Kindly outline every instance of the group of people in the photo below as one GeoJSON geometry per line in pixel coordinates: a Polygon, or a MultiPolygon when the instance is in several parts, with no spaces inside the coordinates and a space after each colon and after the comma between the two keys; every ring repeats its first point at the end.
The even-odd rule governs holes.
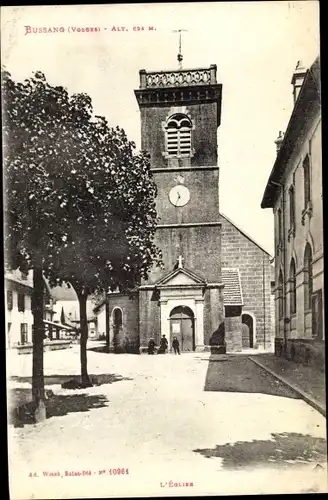
{"type": "MultiPolygon", "coordinates": [[[[160,341],[160,343],[159,348],[157,353],[160,354],[165,354],[168,348],[168,341],[165,335],[163,335],[160,341]]],[[[180,347],[179,342],[176,336],[174,336],[172,342],[172,347],[174,351],[174,353],[180,355],[180,347]]],[[[152,337],[149,341],[148,346],[148,354],[155,354],[155,342],[153,338],[152,337]]]]}

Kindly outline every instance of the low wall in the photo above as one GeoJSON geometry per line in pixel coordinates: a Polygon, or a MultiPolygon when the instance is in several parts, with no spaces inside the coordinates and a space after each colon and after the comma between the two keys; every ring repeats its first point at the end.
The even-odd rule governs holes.
{"type": "Polygon", "coordinates": [[[282,356],[292,361],[315,366],[320,370],[324,372],[325,370],[325,345],[324,341],[320,341],[308,339],[287,339],[286,348],[284,344],[284,339],[280,338],[275,338],[275,356],[282,356]]]}
{"type": "MultiPolygon", "coordinates": [[[[73,341],[69,340],[54,340],[49,342],[44,342],[44,352],[62,349],[70,348],[73,341]]],[[[27,344],[23,345],[15,346],[14,349],[16,349],[18,354],[31,354],[33,351],[33,344],[27,344]]]]}

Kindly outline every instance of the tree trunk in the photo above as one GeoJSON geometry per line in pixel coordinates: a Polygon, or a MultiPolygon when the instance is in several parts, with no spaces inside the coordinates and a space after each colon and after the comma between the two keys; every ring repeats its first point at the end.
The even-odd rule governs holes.
{"type": "Polygon", "coordinates": [[[92,386],[88,373],[87,368],[87,347],[88,333],[87,312],[86,307],[87,299],[87,295],[84,291],[80,293],[77,293],[79,302],[80,312],[80,350],[81,372],[81,382],[84,387],[92,386]]]}
{"type": "Polygon", "coordinates": [[[44,282],[42,268],[42,264],[34,265],[33,274],[33,289],[32,302],[33,300],[32,310],[34,318],[33,327],[33,360],[32,383],[32,392],[33,400],[35,403],[35,420],[37,423],[46,419],[45,395],[44,384],[44,368],[43,359],[44,353],[43,346],[43,342],[45,335],[45,327],[43,319],[44,282]]]}

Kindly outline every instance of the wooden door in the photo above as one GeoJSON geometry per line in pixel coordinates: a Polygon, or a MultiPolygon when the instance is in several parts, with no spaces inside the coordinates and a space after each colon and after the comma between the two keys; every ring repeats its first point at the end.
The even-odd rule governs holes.
{"type": "Polygon", "coordinates": [[[195,350],[194,325],[194,317],[193,313],[190,308],[183,306],[179,306],[174,309],[171,313],[170,318],[170,323],[171,345],[172,343],[173,337],[177,337],[180,345],[180,350],[186,352],[195,350]]]}

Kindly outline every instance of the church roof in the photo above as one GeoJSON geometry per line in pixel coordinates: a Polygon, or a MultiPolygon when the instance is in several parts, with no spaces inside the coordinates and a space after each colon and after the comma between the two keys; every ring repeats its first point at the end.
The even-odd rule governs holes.
{"type": "Polygon", "coordinates": [[[239,227],[230,219],[224,214],[220,211],[220,216],[222,217],[231,224],[242,234],[259,248],[268,255],[269,255],[270,259],[273,256],[258,243],[247,233],[242,229],[239,227]]]}
{"type": "Polygon", "coordinates": [[[230,268],[222,268],[221,275],[224,286],[223,292],[224,306],[243,306],[243,301],[241,283],[239,271],[238,269],[230,268]]]}

